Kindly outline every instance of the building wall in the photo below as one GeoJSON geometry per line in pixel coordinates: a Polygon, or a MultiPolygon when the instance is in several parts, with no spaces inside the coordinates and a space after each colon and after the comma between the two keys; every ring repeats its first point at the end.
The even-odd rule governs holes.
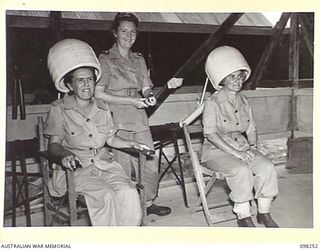
{"type": "MultiPolygon", "coordinates": [[[[260,135],[284,132],[288,131],[292,114],[291,110],[292,106],[291,98],[292,90],[289,88],[277,89],[265,89],[250,91],[243,91],[249,98],[254,110],[254,114],[257,124],[258,132],[260,135]]],[[[174,122],[178,122],[186,117],[196,108],[202,93],[187,93],[181,94],[177,93],[170,96],[150,118],[150,125],[156,125],[174,122]]],[[[10,105],[7,109],[6,133],[6,141],[29,139],[37,137],[37,125],[39,116],[45,119],[50,105],[26,105],[26,111],[27,115],[25,120],[20,120],[19,114],[17,120],[12,120],[12,109],[10,105]]],[[[312,136],[313,114],[313,89],[300,89],[295,92],[295,97],[297,101],[297,130],[308,134],[312,136]]],[[[188,92],[188,87],[186,87],[184,92],[188,92]]],[[[207,92],[206,96],[210,95],[207,92]]]]}

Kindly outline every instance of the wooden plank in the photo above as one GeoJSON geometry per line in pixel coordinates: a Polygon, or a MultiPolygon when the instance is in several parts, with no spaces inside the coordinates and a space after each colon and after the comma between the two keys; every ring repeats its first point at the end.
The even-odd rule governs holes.
{"type": "MultiPolygon", "coordinates": [[[[169,23],[141,22],[139,25],[139,31],[144,32],[158,32],[181,33],[210,34],[219,28],[220,25],[202,24],[174,23],[175,22],[169,23]]],[[[111,30],[112,24],[112,20],[108,20],[100,18],[96,20],[92,19],[77,19],[68,16],[68,18],[62,18],[61,25],[64,30],[88,30],[107,31],[111,30]]],[[[19,16],[7,15],[7,28],[47,28],[50,26],[50,22],[49,18],[45,17],[19,16]]],[[[272,27],[264,26],[234,26],[229,30],[228,34],[233,35],[257,35],[268,36],[272,35],[272,27]]]]}
{"type": "Polygon", "coordinates": [[[255,89],[258,84],[262,78],[262,76],[266,67],[268,61],[279,40],[282,33],[290,16],[291,16],[291,13],[283,13],[279,21],[274,28],[274,33],[268,44],[265,49],[263,54],[260,59],[253,76],[250,85],[246,85],[251,89],[255,89]]]}
{"type": "Polygon", "coordinates": [[[50,23],[49,18],[45,17],[40,17],[20,16],[13,16],[7,15],[6,18],[6,24],[7,28],[41,28],[45,29],[49,27],[50,23]]]}
{"type": "MultiPolygon", "coordinates": [[[[230,29],[234,24],[244,13],[233,13],[229,15],[229,16],[219,28],[218,30],[211,34],[207,40],[201,45],[179,70],[175,73],[173,77],[179,77],[183,78],[190,74],[193,70],[201,61],[216,45],[222,38],[230,29]]],[[[174,90],[168,88],[166,83],[165,86],[156,94],[157,104],[152,110],[151,108],[149,115],[152,115],[170,94],[174,93],[174,90]]]]}
{"type": "MultiPolygon", "coordinates": [[[[139,32],[158,32],[181,33],[210,34],[218,29],[220,25],[198,24],[175,23],[139,22],[139,32]]],[[[112,24],[112,20],[90,20],[68,19],[62,19],[62,25],[64,30],[102,30],[106,31],[111,30],[112,24]]],[[[228,34],[233,35],[259,35],[268,36],[272,35],[272,27],[234,26],[229,30],[228,34]]]]}
{"type": "MultiPolygon", "coordinates": [[[[293,85],[292,81],[290,80],[260,80],[259,83],[259,87],[264,88],[275,88],[288,87],[292,87],[293,85]]],[[[301,88],[312,88],[313,86],[313,79],[298,79],[298,87],[301,88]]]]}
{"type": "Polygon", "coordinates": [[[63,19],[61,24],[64,30],[93,30],[108,31],[112,29],[112,20],[88,20],[70,19],[63,19]]]}

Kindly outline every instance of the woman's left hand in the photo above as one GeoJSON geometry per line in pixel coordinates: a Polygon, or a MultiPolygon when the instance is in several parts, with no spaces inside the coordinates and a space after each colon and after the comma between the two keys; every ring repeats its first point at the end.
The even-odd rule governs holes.
{"type": "Polygon", "coordinates": [[[133,141],[131,144],[132,149],[133,148],[141,151],[146,150],[151,150],[147,145],[143,144],[133,141]]]}
{"type": "Polygon", "coordinates": [[[171,89],[177,88],[181,86],[183,82],[183,78],[171,78],[167,83],[168,88],[171,89]]]}

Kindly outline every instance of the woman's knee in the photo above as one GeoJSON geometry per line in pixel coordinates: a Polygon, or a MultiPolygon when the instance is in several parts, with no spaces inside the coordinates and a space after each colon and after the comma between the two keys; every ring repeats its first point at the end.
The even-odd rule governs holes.
{"type": "Polygon", "coordinates": [[[265,157],[262,157],[259,161],[259,165],[257,175],[264,174],[266,175],[275,174],[275,167],[271,160],[265,157]]]}
{"type": "Polygon", "coordinates": [[[252,172],[244,163],[243,165],[239,165],[241,166],[235,168],[231,171],[231,175],[235,177],[237,176],[238,177],[242,179],[248,178],[249,180],[253,176],[252,172]]]}

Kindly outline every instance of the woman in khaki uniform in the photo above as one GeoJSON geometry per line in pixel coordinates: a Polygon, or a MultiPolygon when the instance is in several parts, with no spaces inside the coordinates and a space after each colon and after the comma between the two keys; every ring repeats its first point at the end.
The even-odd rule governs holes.
{"type": "Polygon", "coordinates": [[[255,226],[251,218],[250,207],[250,202],[254,197],[258,202],[258,210],[257,221],[267,227],[279,227],[270,216],[271,202],[278,192],[277,176],[272,162],[263,155],[257,149],[257,136],[253,114],[251,106],[247,97],[240,93],[243,82],[249,78],[251,71],[249,66],[243,56],[237,49],[226,46],[214,49],[209,55],[205,66],[207,74],[214,87],[217,91],[205,102],[202,120],[203,122],[205,139],[203,145],[202,161],[207,167],[224,175],[231,191],[229,196],[234,203],[234,207],[233,211],[237,214],[239,227],[253,227],[255,226]],[[253,198],[253,188],[255,193],[253,198]],[[246,137],[242,134],[245,133],[246,137]]]}
{"type": "MultiPolygon", "coordinates": [[[[116,131],[108,106],[104,101],[93,97],[96,80],[100,77],[100,65],[91,47],[84,42],[74,39],[66,39],[57,43],[50,49],[48,57],[48,66],[56,87],[61,92],[73,91],[73,95],[68,94],[63,98],[52,103],[47,119],[44,133],[50,138],[48,148],[50,153],[62,157],[62,166],[75,171],[75,190],[84,195],[88,209],[92,225],[97,226],[118,226],[123,225],[130,226],[139,225],[142,213],[139,196],[135,187],[120,164],[110,158],[107,149],[104,147],[105,143],[118,148],[132,147],[138,149],[148,148],[134,141],[124,140],[115,135],[116,131]]],[[[55,196],[61,196],[66,192],[65,171],[55,169],[52,180],[49,186],[51,194],[55,196]]]]}
{"type": "MultiPolygon", "coordinates": [[[[100,80],[97,85],[95,92],[96,97],[106,100],[109,104],[115,124],[119,127],[118,135],[123,138],[139,141],[144,143],[153,149],[153,141],[145,108],[154,105],[156,101],[153,96],[152,89],[153,85],[149,77],[145,61],[141,54],[132,52],[131,48],[136,40],[138,24],[139,22],[137,17],[130,13],[118,13],[114,19],[113,28],[113,33],[117,41],[110,50],[102,53],[99,57],[102,70],[102,75],[100,80]]],[[[144,171],[143,183],[147,200],[147,214],[156,214],[160,216],[170,214],[171,210],[169,207],[157,206],[152,202],[156,195],[158,186],[159,177],[155,158],[149,158],[144,171]]],[[[137,167],[137,158],[120,151],[114,151],[115,159],[124,166],[128,175],[131,177],[137,167]]],[[[182,79],[177,79],[173,78],[168,83],[168,87],[177,87],[182,84],[182,79]]]]}

